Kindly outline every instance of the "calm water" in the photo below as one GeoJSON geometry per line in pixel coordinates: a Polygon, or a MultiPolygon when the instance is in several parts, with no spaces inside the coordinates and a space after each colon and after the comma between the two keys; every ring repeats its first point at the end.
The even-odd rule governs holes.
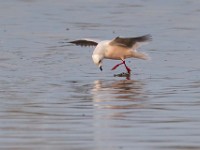
{"type": "Polygon", "coordinates": [[[150,1],[142,0],[123,0],[90,0],[86,1],[76,0],[72,1],[58,0],[41,1],[37,0],[14,0],[10,1],[0,0],[0,149],[13,150],[36,150],[40,149],[53,150],[133,150],[200,150],[200,142],[200,45],[199,41],[200,37],[200,1],[194,0],[170,0],[166,1],[154,0],[150,1]],[[100,72],[91,59],[92,47],[79,47],[67,44],[67,41],[85,37],[89,38],[110,39],[119,36],[137,36],[150,33],[152,34],[154,41],[140,48],[151,56],[151,61],[145,61],[133,59],[127,60],[127,65],[134,70],[130,80],[120,77],[116,77],[112,75],[126,71],[122,66],[115,71],[110,70],[118,61],[105,60],[103,65],[104,71],[100,72]]]}

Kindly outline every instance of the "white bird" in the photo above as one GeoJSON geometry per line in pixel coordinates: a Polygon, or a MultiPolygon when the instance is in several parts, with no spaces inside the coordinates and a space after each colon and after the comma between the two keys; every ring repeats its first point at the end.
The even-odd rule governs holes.
{"type": "Polygon", "coordinates": [[[136,37],[131,37],[125,38],[117,37],[111,40],[107,40],[98,42],[94,40],[86,39],[84,39],[72,41],[68,42],[71,43],[81,46],[96,46],[96,47],[93,52],[92,57],[94,64],[96,64],[100,69],[102,72],[102,65],[103,59],[109,59],[118,60],[122,60],[122,63],[120,63],[116,65],[111,69],[113,70],[117,68],[117,67],[123,64],[125,64],[124,65],[126,69],[129,74],[131,73],[131,69],[126,65],[125,59],[128,58],[135,58],[144,59],[144,60],[148,59],[148,55],[144,53],[139,52],[135,49],[139,48],[143,43],[153,40],[152,39],[151,35],[147,35],[136,37]]]}

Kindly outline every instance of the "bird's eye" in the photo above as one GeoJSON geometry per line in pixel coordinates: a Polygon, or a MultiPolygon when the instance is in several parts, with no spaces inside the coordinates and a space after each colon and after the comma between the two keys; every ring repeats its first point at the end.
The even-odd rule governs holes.
{"type": "Polygon", "coordinates": [[[101,60],[99,60],[99,63],[101,63],[101,60]]]}

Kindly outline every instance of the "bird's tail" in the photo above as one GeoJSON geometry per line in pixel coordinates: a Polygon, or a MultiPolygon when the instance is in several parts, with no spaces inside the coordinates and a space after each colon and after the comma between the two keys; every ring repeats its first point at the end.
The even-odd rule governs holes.
{"type": "Polygon", "coordinates": [[[133,57],[145,60],[149,60],[150,58],[148,55],[148,54],[135,51],[133,53],[133,57]]]}

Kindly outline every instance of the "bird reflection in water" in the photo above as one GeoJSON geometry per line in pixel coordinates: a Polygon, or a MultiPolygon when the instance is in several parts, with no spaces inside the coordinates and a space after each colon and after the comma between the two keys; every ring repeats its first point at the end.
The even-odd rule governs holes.
{"type": "Polygon", "coordinates": [[[147,97],[147,95],[145,95],[144,88],[144,82],[131,80],[124,80],[106,81],[102,81],[96,80],[97,81],[94,81],[93,91],[92,89],[93,101],[95,102],[95,106],[99,108],[119,109],[124,109],[137,108],[142,107],[142,101],[144,101],[147,97]]]}
{"type": "Polygon", "coordinates": [[[131,80],[121,80],[105,81],[95,80],[92,91],[93,104],[94,112],[93,116],[94,122],[94,138],[96,142],[99,149],[103,148],[108,147],[108,149],[112,149],[113,145],[118,144],[118,141],[122,141],[126,142],[128,138],[133,133],[129,134],[132,129],[134,125],[134,118],[137,118],[137,111],[146,107],[146,101],[147,97],[144,90],[145,84],[144,82],[131,80]]]}

